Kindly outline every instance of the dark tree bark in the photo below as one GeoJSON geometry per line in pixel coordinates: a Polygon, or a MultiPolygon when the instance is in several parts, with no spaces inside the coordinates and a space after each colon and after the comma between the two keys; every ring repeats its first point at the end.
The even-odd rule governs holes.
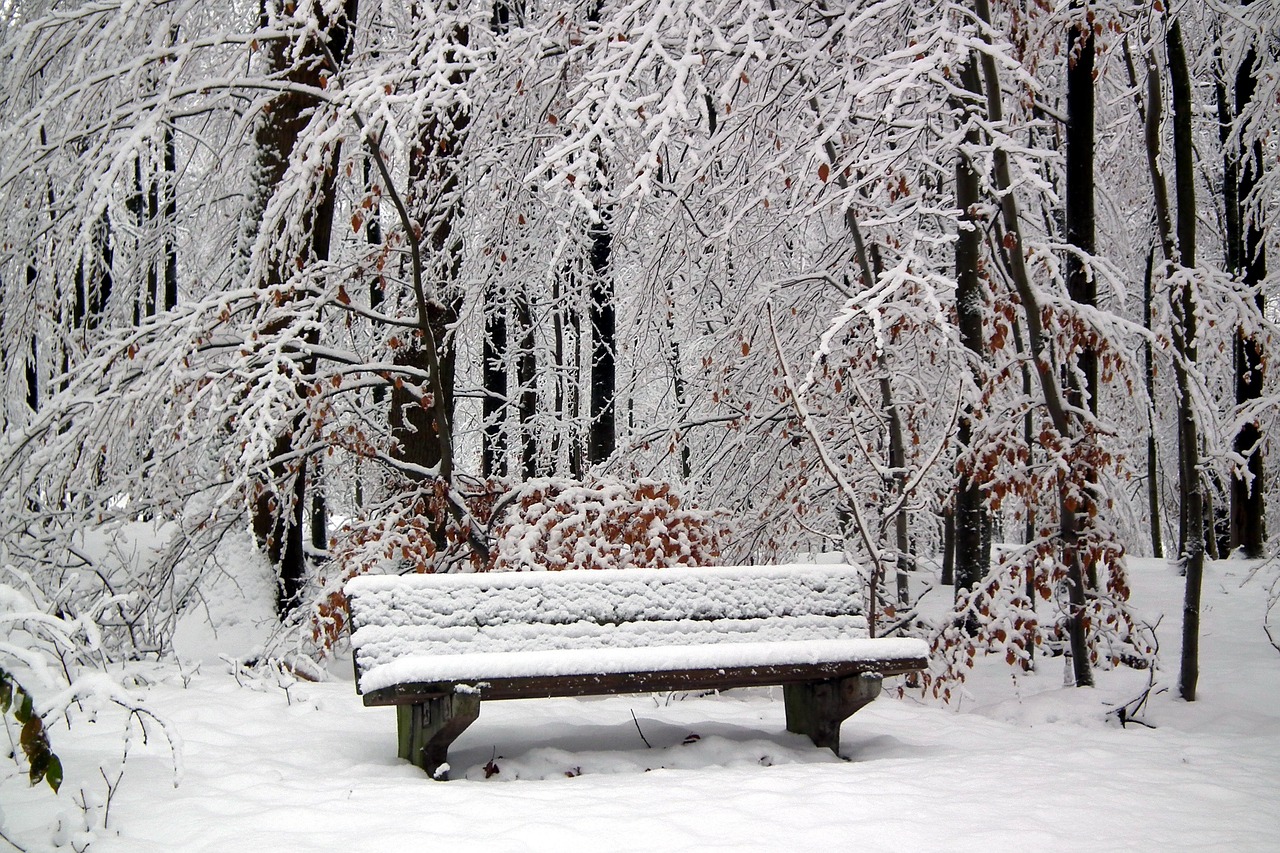
{"type": "MultiPolygon", "coordinates": [[[[591,333],[589,370],[590,384],[588,399],[588,430],[586,446],[586,464],[596,465],[606,461],[616,450],[616,334],[615,291],[612,266],[612,206],[602,202],[597,211],[599,219],[588,228],[588,258],[592,272],[589,283],[588,302],[588,319],[591,333]]],[[[603,0],[592,0],[586,11],[586,22],[593,27],[599,25],[603,0]]]]}
{"type": "Polygon", "coordinates": [[[945,585],[955,585],[954,564],[956,530],[955,513],[953,507],[948,505],[943,508],[942,515],[942,561],[940,582],[945,585]]]}
{"type": "MultiPolygon", "coordinates": [[[[1258,216],[1250,215],[1248,203],[1260,180],[1264,162],[1261,141],[1256,141],[1251,149],[1242,142],[1239,152],[1226,152],[1224,185],[1228,228],[1228,263],[1243,285],[1254,290],[1254,301],[1260,318],[1266,309],[1261,287],[1266,275],[1265,240],[1258,216]]],[[[1233,440],[1233,450],[1248,461],[1244,470],[1233,470],[1230,486],[1230,547],[1251,558],[1262,558],[1266,551],[1264,473],[1261,428],[1255,420],[1242,425],[1233,440]]],[[[1242,329],[1237,332],[1235,343],[1235,402],[1242,407],[1261,398],[1264,375],[1264,353],[1257,336],[1242,329]]],[[[1256,92],[1255,52],[1251,47],[1236,73],[1234,123],[1239,123],[1256,92]]],[[[1220,107],[1220,119],[1226,119],[1225,110],[1220,107]]],[[[1223,136],[1230,131],[1224,121],[1223,136]]]]}
{"type": "MultiPolygon", "coordinates": [[[[312,551],[318,554],[322,554],[328,550],[327,526],[328,520],[327,505],[322,487],[312,484],[310,491],[312,500],[310,527],[312,551]]],[[[317,464],[313,466],[317,475],[323,466],[317,464]]]]}
{"type": "MultiPolygon", "coordinates": [[[[670,317],[667,330],[669,339],[669,362],[671,366],[673,391],[676,409],[682,420],[689,410],[688,406],[686,384],[681,358],[680,348],[670,317]]],[[[687,482],[692,475],[691,452],[686,431],[682,430],[681,434],[678,438],[678,448],[681,479],[687,482]]]]}
{"type": "MultiPolygon", "coordinates": [[[[175,232],[177,216],[177,171],[176,148],[173,126],[166,123],[162,136],[164,170],[159,188],[158,213],[163,224],[163,308],[167,311],[176,308],[178,301],[178,272],[177,241],[175,232]]],[[[349,15],[354,16],[355,10],[353,0],[349,15]]]]}
{"type": "MultiPolygon", "coordinates": [[[[259,544],[278,571],[277,611],[283,616],[298,604],[307,576],[303,531],[306,508],[306,460],[286,462],[293,455],[294,443],[304,425],[300,417],[277,437],[269,479],[276,484],[289,483],[282,495],[266,484],[260,484],[252,502],[252,525],[259,544]]],[[[315,101],[301,92],[285,90],[274,98],[255,127],[254,141],[258,159],[257,192],[251,214],[259,217],[269,198],[282,181],[298,138],[309,121],[315,101]]],[[[331,21],[316,8],[316,15],[323,25],[300,45],[292,45],[281,39],[270,42],[264,47],[269,71],[288,82],[319,89],[322,75],[331,72],[329,57],[344,61],[348,54],[356,17],[356,0],[347,0],[343,15],[331,21]],[[297,47],[304,61],[291,62],[292,47],[297,47]]],[[[336,147],[318,192],[315,206],[305,214],[304,230],[311,238],[307,257],[295,259],[302,263],[327,259],[334,212],[337,153],[336,147]]],[[[280,258],[269,267],[263,287],[278,286],[285,281],[288,259],[280,258]]],[[[260,11],[265,25],[268,11],[264,1],[260,11]]],[[[176,305],[176,273],[172,296],[176,305]]],[[[166,305],[170,297],[166,280],[166,305]]],[[[270,327],[264,330],[268,334],[278,330],[270,327]]]]}
{"type": "MultiPolygon", "coordinates": [[[[1154,227],[1162,260],[1161,269],[1167,270],[1174,260],[1173,227],[1170,214],[1167,188],[1160,160],[1160,133],[1163,99],[1160,75],[1152,53],[1145,56],[1146,98],[1139,94],[1137,74],[1127,40],[1124,44],[1124,53],[1137,110],[1144,124],[1144,146],[1152,190],[1154,227]]],[[[1153,556],[1163,558],[1163,514],[1160,501],[1159,460],[1155,429],[1155,362],[1152,342],[1149,338],[1144,344],[1144,380],[1148,403],[1147,422],[1146,484],[1153,556]]],[[[1144,278],[1144,326],[1149,333],[1153,330],[1152,316],[1156,252],[1154,247],[1149,250],[1144,278]]]]}
{"type": "MultiPolygon", "coordinates": [[[[980,365],[985,356],[983,333],[984,292],[979,270],[984,227],[978,213],[981,196],[979,176],[967,154],[957,157],[955,168],[956,202],[961,212],[955,247],[957,320],[961,342],[967,352],[975,382],[981,382],[980,365]]],[[[983,492],[965,456],[972,448],[973,403],[966,403],[959,423],[957,439],[961,462],[958,470],[954,517],[951,521],[954,532],[954,581],[956,594],[975,591],[988,571],[989,558],[984,548],[984,532],[988,524],[983,492]]],[[[961,81],[973,99],[963,107],[967,113],[981,105],[981,88],[976,55],[972,55],[961,72],[961,81]]],[[[982,141],[979,129],[966,120],[965,147],[975,151],[982,141]]],[[[967,627],[976,631],[976,624],[967,627]]]]}
{"type": "Polygon", "coordinates": [[[553,413],[559,424],[552,434],[550,452],[550,470],[558,475],[561,471],[562,453],[568,452],[568,468],[574,472],[571,476],[580,477],[580,461],[574,458],[578,455],[576,397],[574,391],[579,383],[577,353],[575,349],[573,365],[568,364],[567,335],[567,318],[573,308],[565,303],[563,287],[567,278],[563,270],[552,278],[552,306],[551,311],[553,346],[554,387],[553,413]]]}
{"type": "Polygon", "coordinates": [[[484,292],[485,330],[482,355],[484,395],[482,403],[483,427],[481,466],[483,477],[501,477],[506,475],[506,453],[505,424],[508,392],[506,358],[508,350],[506,307],[505,300],[491,287],[484,292]]]}
{"type": "Polygon", "coordinates": [[[104,212],[94,228],[92,237],[93,251],[88,257],[82,257],[76,271],[74,299],[72,313],[72,325],[74,329],[89,330],[98,328],[114,287],[113,268],[114,252],[112,240],[112,227],[108,215],[104,212]]]}
{"type": "Polygon", "coordinates": [[[523,481],[538,477],[538,433],[536,421],[537,409],[535,334],[533,319],[527,295],[522,293],[517,296],[515,310],[519,341],[516,355],[518,398],[518,415],[521,440],[520,447],[520,471],[523,481]]]}
{"type": "MultiPolygon", "coordinates": [[[[1066,255],[1066,279],[1069,295],[1078,304],[1092,307],[1097,305],[1097,283],[1084,259],[1096,251],[1094,196],[1094,33],[1088,22],[1081,20],[1069,30],[1067,49],[1068,62],[1067,85],[1065,227],[1067,242],[1074,249],[1066,255]]],[[[1098,400],[1098,359],[1095,349],[1085,341],[1077,359],[1077,367],[1084,383],[1073,382],[1071,390],[1072,404],[1082,408],[1087,404],[1088,410],[1096,416],[1098,400]]]]}
{"type": "Polygon", "coordinates": [[[161,132],[159,157],[153,152],[145,169],[143,155],[136,155],[134,164],[135,194],[127,203],[139,232],[146,234],[149,241],[157,241],[161,249],[161,259],[150,258],[146,259],[145,282],[134,308],[135,321],[155,315],[158,309],[171,310],[176,307],[178,298],[177,246],[175,233],[177,208],[176,195],[177,172],[175,139],[172,125],[166,124],[161,132]]]}
{"type": "MultiPolygon", "coordinates": [[[[444,399],[436,399],[427,378],[413,386],[406,382],[394,384],[390,391],[389,424],[392,436],[392,458],[409,464],[405,474],[412,480],[427,479],[424,470],[433,470],[443,479],[447,479],[436,407],[442,410],[446,423],[451,425],[453,419],[456,355],[451,336],[452,328],[457,319],[456,306],[435,304],[429,310],[429,322],[433,339],[446,342],[437,351],[435,361],[439,367],[439,379],[444,399]]],[[[393,357],[394,364],[429,377],[432,371],[433,360],[423,350],[420,337],[416,339],[393,357]]]]}
{"type": "MultiPolygon", "coordinates": [[[[482,405],[481,473],[483,477],[505,477],[508,472],[507,456],[508,441],[506,420],[509,409],[508,360],[510,345],[508,330],[508,294],[493,284],[485,288],[482,296],[485,327],[482,346],[482,378],[484,393],[482,405]]],[[[496,35],[506,34],[515,26],[523,26],[525,6],[524,0],[494,0],[491,9],[489,28],[496,35]]],[[[556,328],[557,360],[559,364],[560,328],[556,328]]],[[[558,297],[552,300],[558,305],[558,297]]]]}
{"type": "Polygon", "coordinates": [[[1174,21],[1169,28],[1166,39],[1173,108],[1177,250],[1178,264],[1187,275],[1182,276],[1173,296],[1175,321],[1173,331],[1175,378],[1178,390],[1179,452],[1185,539],[1181,547],[1186,581],[1183,609],[1182,651],[1178,693],[1187,701],[1195,701],[1198,676],[1198,652],[1200,605],[1204,558],[1203,487],[1199,469],[1199,443],[1198,428],[1191,396],[1190,369],[1197,359],[1195,297],[1188,273],[1195,267],[1196,216],[1194,184],[1194,155],[1192,129],[1192,89],[1179,22],[1174,21]]]}
{"type": "Polygon", "coordinates": [[[523,26],[526,5],[525,0],[495,0],[492,7],[490,25],[491,30],[495,33],[506,33],[514,26],[523,26]]]}
{"type": "MultiPolygon", "coordinates": [[[[25,362],[26,403],[29,410],[34,413],[40,410],[40,392],[39,349],[38,336],[33,334],[30,340],[30,345],[25,362]]],[[[26,276],[28,292],[34,292],[35,285],[38,278],[38,270],[33,262],[27,266],[26,276]]]]}
{"type": "MultiPolygon", "coordinates": [[[[1143,124],[1143,134],[1146,144],[1147,166],[1156,200],[1156,227],[1158,242],[1164,251],[1166,265],[1172,258],[1171,246],[1166,236],[1172,226],[1166,221],[1169,208],[1160,167],[1160,117],[1161,113],[1160,78],[1151,55],[1147,56],[1147,94],[1145,103],[1139,92],[1138,71],[1135,67],[1129,41],[1124,40],[1124,64],[1129,71],[1129,85],[1132,89],[1134,106],[1143,124]]],[[[1156,363],[1151,336],[1142,343],[1143,385],[1147,390],[1147,505],[1148,528],[1151,532],[1151,551],[1153,558],[1165,557],[1164,516],[1160,506],[1160,454],[1156,445],[1156,363]]],[[[1147,332],[1152,332],[1152,302],[1155,298],[1156,247],[1152,246],[1147,252],[1147,267],[1142,279],[1142,323],[1147,332]]]]}
{"type": "Polygon", "coordinates": [[[572,364],[565,369],[566,398],[565,402],[568,421],[573,425],[570,433],[569,460],[569,474],[572,479],[581,480],[585,475],[587,460],[587,450],[584,438],[589,440],[589,428],[584,435],[582,428],[582,367],[585,350],[582,312],[576,302],[568,307],[568,322],[572,335],[573,346],[571,354],[572,364]]]}
{"type": "Polygon", "coordinates": [[[588,463],[592,465],[600,464],[609,458],[616,448],[616,326],[614,286],[612,271],[612,233],[607,210],[601,210],[601,222],[592,225],[589,234],[589,257],[592,273],[590,283],[589,316],[592,334],[591,339],[588,463]]]}
{"type": "MultiPolygon", "coordinates": [[[[1148,338],[1143,345],[1145,386],[1148,400],[1147,415],[1148,424],[1146,446],[1146,484],[1150,531],[1153,556],[1158,559],[1164,558],[1162,526],[1162,510],[1160,500],[1158,454],[1154,408],[1155,394],[1155,367],[1152,341],[1148,338]]],[[[1143,312],[1144,326],[1149,333],[1152,329],[1153,277],[1155,253],[1154,248],[1148,251],[1144,280],[1144,301],[1143,312]]]]}
{"type": "MultiPolygon", "coordinates": [[[[877,357],[878,379],[882,407],[886,417],[889,442],[889,473],[887,486],[891,501],[901,503],[893,518],[896,604],[906,606],[910,599],[909,576],[914,564],[909,535],[909,521],[906,509],[905,495],[908,477],[904,430],[901,416],[892,387],[890,369],[883,351],[877,357]]],[[[872,244],[867,250],[875,280],[880,280],[884,271],[878,245],[872,244]]]]}
{"type": "MultiPolygon", "coordinates": [[[[1066,257],[1066,280],[1069,297],[1079,305],[1093,307],[1097,305],[1097,284],[1087,261],[1096,251],[1094,196],[1094,32],[1091,23],[1079,12],[1079,3],[1073,3],[1074,10],[1080,17],[1069,29],[1067,43],[1067,103],[1065,185],[1065,233],[1070,249],[1066,257]]],[[[1074,372],[1069,372],[1067,395],[1082,426],[1080,440],[1091,445],[1095,442],[1092,426],[1088,423],[1098,412],[1099,380],[1097,351],[1088,340],[1080,342],[1074,372]],[[1092,418],[1082,416],[1086,410],[1092,418]]],[[[1091,468],[1078,472],[1078,518],[1081,533],[1085,533],[1096,510],[1097,470],[1091,468]]],[[[1078,554],[1068,556],[1069,560],[1082,562],[1085,581],[1090,589],[1097,590],[1097,568],[1092,557],[1082,557],[1078,554]]],[[[1069,542],[1068,547],[1077,548],[1077,543],[1069,542]]]]}
{"type": "MultiPolygon", "coordinates": [[[[415,227],[424,235],[428,259],[426,305],[418,307],[429,327],[429,335],[421,329],[395,357],[396,363],[430,376],[435,369],[438,373],[426,387],[412,388],[404,382],[392,389],[390,423],[393,441],[393,457],[409,464],[409,479],[423,479],[420,469],[435,470],[440,478],[448,481],[452,475],[451,432],[454,414],[456,352],[453,329],[458,320],[462,297],[458,282],[463,250],[461,223],[462,211],[461,155],[471,118],[463,104],[453,103],[427,117],[409,164],[407,205],[415,227]],[[429,341],[435,343],[435,354],[424,351],[429,341]]],[[[469,44],[469,28],[459,25],[450,33],[452,54],[469,44]]],[[[449,82],[460,89],[467,80],[467,72],[459,68],[451,72],[449,82]]],[[[443,544],[443,517],[438,522],[437,540],[443,544]]]]}

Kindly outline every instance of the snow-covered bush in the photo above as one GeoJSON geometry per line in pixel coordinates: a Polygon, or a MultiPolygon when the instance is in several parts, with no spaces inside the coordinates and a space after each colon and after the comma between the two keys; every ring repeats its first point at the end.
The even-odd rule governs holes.
{"type": "MultiPolygon", "coordinates": [[[[95,719],[108,708],[125,712],[120,755],[105,757],[100,779],[95,775],[85,784],[92,786],[105,782],[109,793],[119,785],[135,730],[139,728],[145,741],[151,729],[158,727],[173,750],[176,741],[166,724],[147,708],[128,684],[137,678],[128,668],[112,665],[105,648],[102,623],[128,604],[125,596],[104,594],[84,606],[70,596],[46,596],[31,577],[7,563],[0,572],[0,723],[14,747],[9,756],[32,786],[44,782],[56,793],[63,786],[64,772],[51,731],[82,718],[95,719]]],[[[93,831],[105,828],[106,813],[90,821],[88,804],[92,798],[78,781],[80,805],[85,811],[85,827],[71,840],[76,849],[83,849],[93,831]]]]}
{"type": "Polygon", "coordinates": [[[346,580],[359,574],[386,570],[389,565],[403,572],[492,571],[653,568],[718,564],[732,529],[726,512],[699,508],[670,483],[643,479],[631,481],[597,478],[582,481],[543,477],[515,484],[500,480],[477,481],[464,493],[469,517],[486,526],[487,555],[473,547],[473,531],[463,530],[444,504],[451,496],[441,485],[424,484],[413,491],[368,508],[340,529],[331,545],[330,571],[321,573],[310,619],[311,640],[325,650],[338,640],[345,626],[345,601],[341,589],[346,580]]]}
{"type": "MultiPolygon", "coordinates": [[[[1052,539],[1047,534],[1035,543],[1002,553],[976,592],[962,591],[947,618],[937,625],[916,625],[913,629],[931,642],[930,665],[917,684],[925,695],[949,703],[960,690],[979,657],[991,656],[1004,661],[1015,675],[1037,669],[1039,659],[1069,653],[1067,618],[1069,608],[1067,571],[1055,553],[1052,539]]],[[[1090,666],[1109,670],[1123,665],[1143,670],[1155,665],[1157,648],[1150,627],[1138,621],[1129,606],[1128,578],[1123,552],[1112,542],[1097,539],[1087,542],[1087,558],[1097,569],[1098,590],[1088,594],[1083,618],[1090,666]]]]}
{"type": "Polygon", "coordinates": [[[693,507],[671,484],[648,480],[630,482],[602,479],[579,482],[557,479],[539,479],[520,484],[503,500],[491,526],[495,534],[491,569],[498,571],[657,568],[678,565],[715,565],[731,530],[723,514],[693,507]]]}

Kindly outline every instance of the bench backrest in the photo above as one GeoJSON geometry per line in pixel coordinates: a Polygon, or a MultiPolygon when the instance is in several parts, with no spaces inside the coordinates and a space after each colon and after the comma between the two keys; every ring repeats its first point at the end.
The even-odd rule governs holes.
{"type": "Polygon", "coordinates": [[[863,583],[855,569],[845,565],[792,565],[643,570],[383,576],[359,576],[345,587],[350,607],[357,674],[408,656],[609,648],[614,649],[728,643],[847,639],[867,636],[866,621],[862,614],[863,583]]]}

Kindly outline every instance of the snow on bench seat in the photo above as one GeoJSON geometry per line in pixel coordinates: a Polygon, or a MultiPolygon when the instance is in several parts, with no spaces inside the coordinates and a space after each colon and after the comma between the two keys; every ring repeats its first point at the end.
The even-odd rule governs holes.
{"type": "Polygon", "coordinates": [[[861,611],[861,581],[848,566],[794,565],[682,569],[445,575],[362,576],[346,586],[356,629],[353,638],[361,692],[378,690],[397,683],[630,671],[637,667],[658,670],[735,666],[772,663],[816,662],[816,657],[867,656],[869,646],[812,646],[816,642],[866,638],[867,626],[861,611]],[[778,642],[790,648],[765,651],[778,642]],[[463,660],[445,661],[446,656],[465,656],[463,660]],[[715,647],[746,644],[737,650],[715,647]]]}

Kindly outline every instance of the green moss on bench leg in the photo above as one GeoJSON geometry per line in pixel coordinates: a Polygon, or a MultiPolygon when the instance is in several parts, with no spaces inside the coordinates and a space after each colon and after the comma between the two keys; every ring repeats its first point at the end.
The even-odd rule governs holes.
{"type": "Polygon", "coordinates": [[[480,697],[478,693],[456,693],[413,704],[397,705],[398,756],[420,767],[435,779],[444,780],[448,778],[447,760],[448,747],[479,715],[480,697]]]}
{"type": "Polygon", "coordinates": [[[839,679],[784,685],[784,701],[788,732],[808,735],[815,745],[829,748],[839,755],[840,728],[843,721],[877,697],[881,690],[881,676],[873,674],[863,674],[839,679]]]}

